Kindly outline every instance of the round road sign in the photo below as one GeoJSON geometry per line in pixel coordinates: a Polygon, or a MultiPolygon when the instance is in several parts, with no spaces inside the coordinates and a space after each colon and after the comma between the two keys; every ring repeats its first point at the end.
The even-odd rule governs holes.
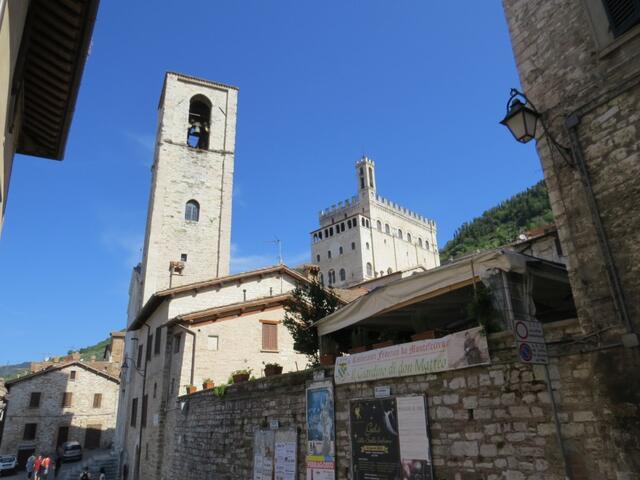
{"type": "Polygon", "coordinates": [[[515,328],[516,334],[519,338],[524,339],[528,338],[528,329],[527,325],[523,322],[521,321],[517,321],[515,325],[515,328]]]}
{"type": "Polygon", "coordinates": [[[533,356],[533,352],[531,347],[530,345],[526,343],[522,343],[519,348],[519,355],[521,360],[526,362],[530,362],[531,361],[533,356]]]}

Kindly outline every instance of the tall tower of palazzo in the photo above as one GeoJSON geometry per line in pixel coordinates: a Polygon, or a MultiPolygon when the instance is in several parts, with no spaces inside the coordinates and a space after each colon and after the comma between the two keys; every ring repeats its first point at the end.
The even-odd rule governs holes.
{"type": "Polygon", "coordinates": [[[129,312],[130,320],[153,293],[168,288],[229,274],[233,176],[238,88],[177,73],[167,72],[159,104],[158,124],[142,264],[135,269],[131,287],[129,312]]]}

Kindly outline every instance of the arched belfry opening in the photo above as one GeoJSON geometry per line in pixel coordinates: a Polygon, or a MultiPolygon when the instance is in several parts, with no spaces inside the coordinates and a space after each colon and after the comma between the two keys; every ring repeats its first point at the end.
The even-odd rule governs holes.
{"type": "Polygon", "coordinates": [[[190,147],[201,149],[209,149],[210,118],[211,114],[211,103],[204,95],[195,95],[190,101],[187,138],[187,142],[190,147]]]}

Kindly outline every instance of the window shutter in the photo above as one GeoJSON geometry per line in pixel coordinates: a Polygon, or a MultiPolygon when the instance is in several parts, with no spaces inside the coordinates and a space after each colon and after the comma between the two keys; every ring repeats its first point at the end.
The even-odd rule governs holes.
{"type": "Polygon", "coordinates": [[[160,354],[161,346],[161,328],[163,327],[158,327],[156,328],[155,339],[155,345],[154,352],[156,355],[160,354]]]}
{"type": "Polygon", "coordinates": [[[40,406],[41,392],[32,392],[31,394],[29,407],[32,408],[37,408],[40,406]]]}
{"type": "Polygon", "coordinates": [[[72,404],[72,392],[64,392],[63,394],[62,403],[62,407],[70,407],[72,404]]]}
{"type": "Polygon", "coordinates": [[[640,22],[640,0],[603,0],[603,3],[608,16],[613,34],[616,37],[621,35],[640,22]]]}
{"type": "Polygon", "coordinates": [[[142,399],[141,414],[141,427],[146,427],[147,423],[147,413],[148,399],[148,395],[144,395],[142,399]]]}
{"type": "Polygon", "coordinates": [[[93,408],[100,408],[101,406],[102,395],[101,393],[97,393],[95,394],[94,395],[93,408]]]}
{"type": "Polygon", "coordinates": [[[277,335],[277,324],[262,323],[262,350],[268,350],[273,351],[278,350],[277,335]]]}

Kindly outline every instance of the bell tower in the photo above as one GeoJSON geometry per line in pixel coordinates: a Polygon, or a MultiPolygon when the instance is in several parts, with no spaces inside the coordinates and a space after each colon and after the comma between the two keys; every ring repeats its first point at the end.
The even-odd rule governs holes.
{"type": "Polygon", "coordinates": [[[237,101],[238,88],[177,73],[167,72],[159,104],[158,124],[143,256],[139,277],[141,294],[138,309],[156,292],[168,288],[222,276],[229,274],[232,199],[237,101]]]}
{"type": "Polygon", "coordinates": [[[375,165],[374,161],[366,156],[362,156],[361,159],[356,162],[356,174],[358,185],[358,191],[360,195],[368,196],[371,193],[375,194],[376,189],[375,170],[375,165]]]}

